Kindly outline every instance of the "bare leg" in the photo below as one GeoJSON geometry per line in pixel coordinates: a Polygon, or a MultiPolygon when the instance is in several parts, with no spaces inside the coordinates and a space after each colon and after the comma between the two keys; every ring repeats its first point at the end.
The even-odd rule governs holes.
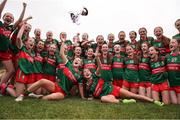
{"type": "Polygon", "coordinates": [[[114,97],[116,96],[110,95],[105,95],[107,96],[102,96],[101,99],[102,102],[109,103],[119,103],[119,100],[114,97]]]}
{"type": "Polygon", "coordinates": [[[177,96],[178,104],[180,104],[180,93],[177,93],[177,96]]]}
{"type": "Polygon", "coordinates": [[[42,97],[43,100],[60,100],[64,99],[65,96],[63,96],[65,95],[59,92],[56,93],[53,93],[42,97]]]}
{"type": "Polygon", "coordinates": [[[55,87],[54,83],[46,79],[42,79],[32,84],[27,90],[30,92],[34,92],[38,90],[38,89],[42,87],[43,88],[51,92],[54,91],[55,87]]]}
{"type": "Polygon", "coordinates": [[[2,63],[6,70],[6,72],[1,78],[0,84],[5,83],[7,83],[10,78],[14,75],[15,71],[12,61],[13,60],[10,60],[6,61],[2,61],[2,63]]]}
{"type": "Polygon", "coordinates": [[[130,88],[130,91],[133,93],[137,94],[138,92],[138,88],[130,88]]]}
{"type": "Polygon", "coordinates": [[[152,94],[151,87],[147,87],[149,88],[146,88],[146,96],[150,98],[152,98],[152,94]]]}
{"type": "Polygon", "coordinates": [[[155,100],[159,101],[160,100],[159,96],[159,92],[153,91],[152,92],[152,98],[155,100]]]}
{"type": "Polygon", "coordinates": [[[128,90],[129,92],[129,88],[128,88],[124,86],[122,86],[122,88],[128,90]]]}
{"type": "Polygon", "coordinates": [[[170,91],[166,90],[161,92],[162,96],[162,101],[166,104],[170,104],[169,92],[170,91]]]}
{"type": "Polygon", "coordinates": [[[177,104],[178,103],[177,98],[175,91],[171,90],[170,93],[170,97],[172,105],[173,104],[177,104]]]}
{"type": "Polygon", "coordinates": [[[128,98],[132,98],[145,101],[151,102],[155,101],[154,100],[145,96],[140,95],[136,94],[133,93],[126,90],[122,88],[121,90],[120,88],[120,96],[123,96],[128,98]]]}
{"type": "Polygon", "coordinates": [[[139,94],[145,96],[146,96],[145,93],[145,88],[143,87],[139,87],[139,94]]]}
{"type": "Polygon", "coordinates": [[[16,96],[18,96],[22,94],[24,94],[25,86],[23,83],[16,82],[15,87],[16,85],[16,96]]]}
{"type": "Polygon", "coordinates": [[[10,95],[14,97],[16,97],[16,91],[12,88],[8,87],[6,90],[9,94],[10,95]]]}

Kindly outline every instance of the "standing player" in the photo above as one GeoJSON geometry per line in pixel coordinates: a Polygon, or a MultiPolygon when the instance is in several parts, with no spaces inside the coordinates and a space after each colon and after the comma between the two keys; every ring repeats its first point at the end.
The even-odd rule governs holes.
{"type": "Polygon", "coordinates": [[[168,73],[168,77],[170,88],[170,94],[171,102],[174,104],[180,104],[180,50],[179,52],[180,44],[180,39],[172,39],[170,42],[170,47],[171,53],[167,56],[166,57],[166,65],[168,73]]]}
{"type": "Polygon", "coordinates": [[[150,79],[152,84],[152,97],[154,100],[158,100],[159,101],[160,99],[159,96],[161,92],[162,100],[165,104],[169,104],[170,102],[169,95],[169,91],[168,78],[165,66],[164,60],[162,60],[159,56],[158,48],[157,48],[153,46],[149,48],[149,54],[151,59],[150,61],[151,75],[150,79]]]}

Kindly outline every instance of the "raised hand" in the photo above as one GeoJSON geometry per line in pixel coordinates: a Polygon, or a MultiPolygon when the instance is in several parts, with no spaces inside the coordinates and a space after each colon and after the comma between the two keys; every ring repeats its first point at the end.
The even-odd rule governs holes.
{"type": "Polygon", "coordinates": [[[27,5],[27,4],[23,2],[23,7],[26,7],[27,5]]]}

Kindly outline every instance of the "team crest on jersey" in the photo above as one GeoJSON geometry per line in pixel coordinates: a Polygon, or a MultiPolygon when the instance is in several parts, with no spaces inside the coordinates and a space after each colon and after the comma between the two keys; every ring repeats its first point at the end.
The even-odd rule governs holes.
{"type": "Polygon", "coordinates": [[[177,60],[177,58],[175,57],[173,58],[172,58],[171,62],[176,62],[177,60]]]}
{"type": "Polygon", "coordinates": [[[155,64],[155,68],[160,66],[160,63],[158,62],[156,63],[155,64]]]}
{"type": "Polygon", "coordinates": [[[105,62],[103,63],[107,63],[107,59],[102,60],[105,62]]]}
{"type": "Polygon", "coordinates": [[[146,62],[146,59],[144,58],[142,58],[142,62],[146,62]]]}
{"type": "Polygon", "coordinates": [[[132,64],[134,63],[134,60],[130,60],[129,63],[132,64]]]}

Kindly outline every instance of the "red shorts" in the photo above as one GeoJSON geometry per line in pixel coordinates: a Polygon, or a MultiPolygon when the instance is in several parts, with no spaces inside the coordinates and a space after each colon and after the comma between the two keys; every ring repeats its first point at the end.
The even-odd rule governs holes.
{"type": "Polygon", "coordinates": [[[167,90],[169,90],[169,86],[167,81],[164,82],[159,84],[152,84],[151,88],[152,88],[153,91],[161,92],[167,90]]]}
{"type": "Polygon", "coordinates": [[[150,82],[140,82],[139,85],[139,87],[143,87],[146,88],[151,87],[152,83],[150,82]]]}
{"type": "Polygon", "coordinates": [[[123,86],[127,88],[138,88],[139,86],[139,84],[135,82],[129,82],[125,80],[123,80],[123,86]]]}
{"type": "Polygon", "coordinates": [[[112,84],[119,87],[122,87],[123,81],[124,80],[113,80],[112,84]]]}
{"type": "Polygon", "coordinates": [[[17,73],[16,71],[16,76],[15,81],[20,83],[27,84],[31,84],[35,82],[34,74],[23,74],[25,73],[18,68],[17,73]]]}
{"type": "Polygon", "coordinates": [[[44,74],[43,77],[44,78],[53,82],[57,81],[56,80],[56,77],[52,75],[50,75],[44,74]]]}
{"type": "Polygon", "coordinates": [[[57,83],[54,83],[55,87],[54,91],[52,91],[52,93],[56,93],[59,92],[63,94],[65,97],[66,95],[66,94],[62,88],[60,87],[59,86],[57,83]]]}
{"type": "Polygon", "coordinates": [[[120,90],[121,88],[117,86],[114,86],[113,84],[113,89],[111,93],[108,95],[114,95],[112,96],[119,97],[120,95],[120,90]]]}
{"type": "Polygon", "coordinates": [[[6,51],[4,52],[0,51],[0,61],[4,61],[11,60],[12,59],[12,55],[10,51],[6,51]]]}
{"type": "Polygon", "coordinates": [[[170,91],[174,91],[179,94],[180,92],[180,86],[173,86],[175,87],[170,87],[170,91]]]}
{"type": "Polygon", "coordinates": [[[36,81],[40,80],[44,78],[42,73],[34,73],[35,81],[36,81]]]}

